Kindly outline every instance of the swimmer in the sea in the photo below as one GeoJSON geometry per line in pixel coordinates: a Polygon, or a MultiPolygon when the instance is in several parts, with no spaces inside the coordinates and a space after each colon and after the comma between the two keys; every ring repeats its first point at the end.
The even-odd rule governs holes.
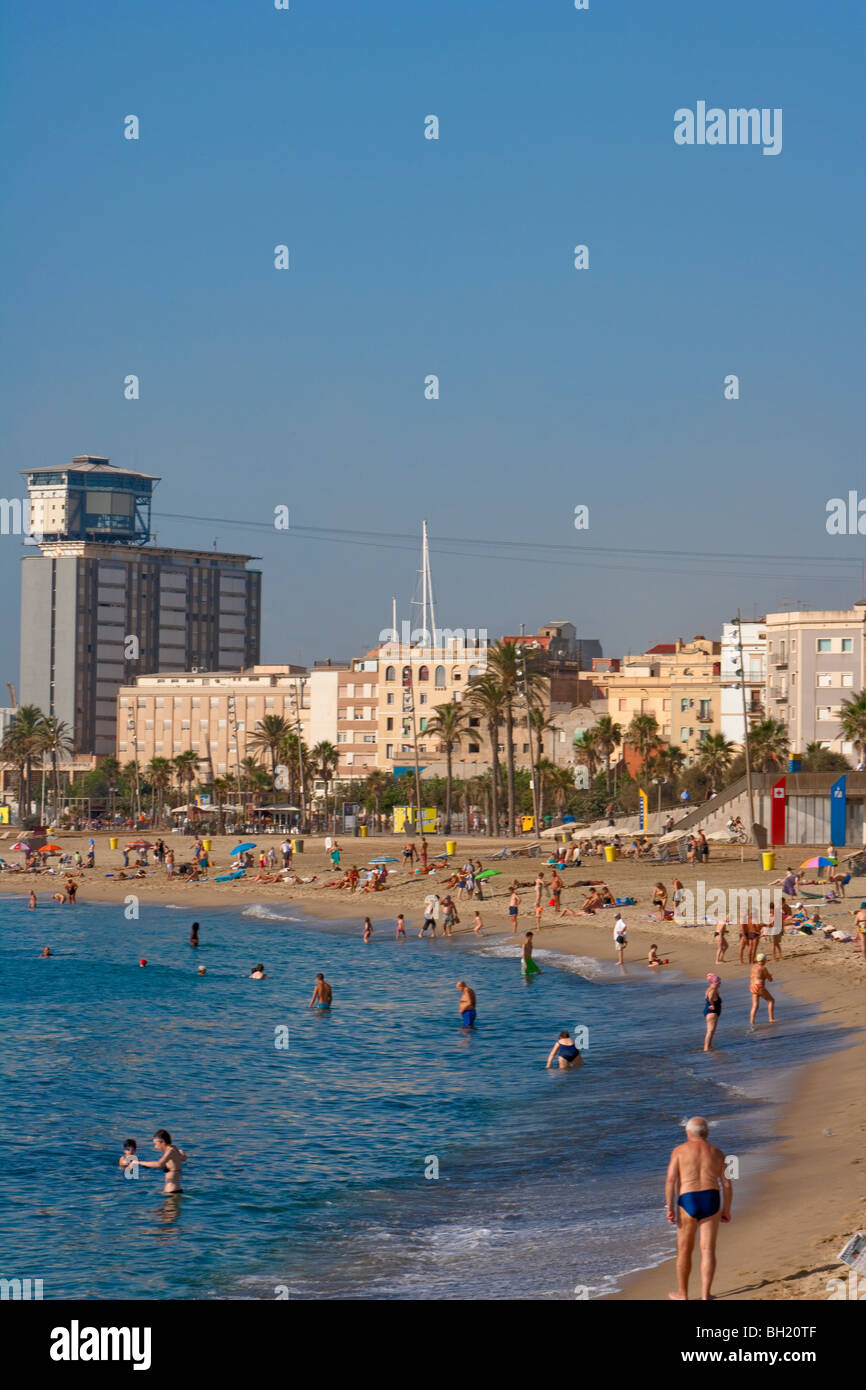
{"type": "Polygon", "coordinates": [[[568,1030],[562,1030],[547,1059],[546,1068],[551,1068],[555,1059],[557,1060],[560,1070],[575,1069],[583,1065],[583,1060],[568,1030]]]}
{"type": "Polygon", "coordinates": [[[28,908],[32,910],[37,908],[37,900],[35,892],[31,888],[29,895],[28,908]]]}
{"type": "Polygon", "coordinates": [[[125,1141],[122,1153],[118,1161],[118,1165],[122,1170],[137,1162],[137,1143],[135,1139],[130,1138],[125,1141]]]}
{"type": "Polygon", "coordinates": [[[263,963],[257,963],[251,972],[249,978],[254,979],[258,979],[267,978],[263,963]]]}
{"type": "Polygon", "coordinates": [[[50,957],[52,954],[50,946],[46,945],[40,954],[40,958],[50,957]]]}
{"type": "Polygon", "coordinates": [[[182,1163],[186,1161],[187,1155],[179,1148],[172,1143],[171,1137],[167,1130],[161,1129],[155,1132],[153,1139],[154,1148],[160,1153],[160,1159],[153,1161],[139,1160],[139,1166],[145,1168],[162,1169],[165,1173],[165,1184],[163,1190],[165,1194],[180,1193],[184,1190],[180,1186],[182,1163]]]}
{"type": "Polygon", "coordinates": [[[197,970],[198,975],[202,976],[206,974],[206,968],[204,965],[200,965],[197,970]]]}
{"type": "Polygon", "coordinates": [[[320,1010],[329,1010],[332,1003],[332,989],[321,972],[316,975],[316,981],[312,997],[309,1004],[309,1008],[316,1008],[320,1010]]]}
{"type": "Polygon", "coordinates": [[[530,977],[536,974],[541,974],[540,970],[532,956],[533,942],[533,933],[529,930],[525,935],[521,951],[521,970],[524,977],[530,977]]]}
{"type": "Polygon", "coordinates": [[[469,1028],[473,1027],[477,1016],[475,991],[462,980],[457,982],[456,986],[461,992],[461,997],[459,1003],[459,1011],[461,1015],[461,1022],[464,1027],[469,1028]]]}
{"type": "Polygon", "coordinates": [[[406,939],[405,922],[404,914],[398,914],[396,925],[396,939],[406,939]]]}
{"type": "Polygon", "coordinates": [[[372,923],[369,917],[364,918],[364,925],[363,940],[366,944],[372,939],[373,933],[372,923]]]}
{"type": "Polygon", "coordinates": [[[714,973],[710,973],[706,976],[709,986],[705,993],[705,1000],[703,1013],[706,1021],[706,1031],[703,1051],[707,1052],[711,1050],[714,1036],[722,1010],[722,1001],[719,991],[721,980],[720,976],[714,973]]]}
{"type": "Polygon", "coordinates": [[[197,948],[199,944],[199,922],[194,922],[191,928],[189,940],[190,946],[193,948],[197,948]]]}

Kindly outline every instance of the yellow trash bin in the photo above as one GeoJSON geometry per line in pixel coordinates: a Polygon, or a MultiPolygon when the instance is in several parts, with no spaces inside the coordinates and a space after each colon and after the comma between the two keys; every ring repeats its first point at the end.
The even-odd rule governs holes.
{"type": "Polygon", "coordinates": [[[457,844],[456,840],[447,840],[445,844],[445,854],[452,855],[456,853],[457,844]]]}
{"type": "Polygon", "coordinates": [[[206,852],[210,853],[212,846],[212,842],[210,838],[204,838],[202,844],[203,842],[203,848],[206,852]]]}
{"type": "Polygon", "coordinates": [[[775,853],[772,851],[762,851],[762,862],[764,872],[774,870],[775,866],[775,853]]]}
{"type": "Polygon", "coordinates": [[[616,861],[617,855],[617,850],[615,846],[611,845],[606,845],[604,848],[604,854],[606,862],[611,863],[616,861]]]}
{"type": "Polygon", "coordinates": [[[360,836],[364,838],[368,837],[368,825],[360,825],[360,836]]]}
{"type": "Polygon", "coordinates": [[[109,841],[109,848],[112,850],[117,850],[118,846],[118,839],[115,837],[111,837],[109,841]]]}

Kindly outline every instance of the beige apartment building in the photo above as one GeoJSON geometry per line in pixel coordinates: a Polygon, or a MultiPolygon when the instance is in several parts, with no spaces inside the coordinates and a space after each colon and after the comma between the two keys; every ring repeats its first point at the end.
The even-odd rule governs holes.
{"type": "Polygon", "coordinates": [[[656,718],[663,740],[682,750],[689,766],[695,763],[702,741],[720,730],[721,668],[721,643],[697,636],[688,644],[679,639],[674,643],[657,645],[642,654],[623,657],[619,671],[593,672],[594,685],[607,697],[607,713],[624,731],[637,714],[651,714],[656,718]]]}
{"type": "MultiPolygon", "coordinates": [[[[427,727],[437,707],[451,701],[462,702],[469,679],[486,670],[486,644],[453,640],[436,647],[406,647],[402,644],[384,645],[369,656],[376,659],[378,671],[378,732],[379,766],[388,772],[414,765],[413,717],[404,707],[406,694],[410,691],[413,697],[419,764],[432,775],[445,771],[445,758],[437,740],[428,734],[427,727]]],[[[471,776],[475,770],[489,767],[489,750],[480,720],[472,723],[460,749],[454,755],[455,776],[471,776]]]]}
{"type": "Polygon", "coordinates": [[[191,749],[199,753],[199,774],[202,781],[234,776],[239,762],[257,754],[248,739],[265,715],[277,715],[300,727],[304,741],[311,742],[311,706],[314,681],[301,666],[256,666],[240,672],[166,672],[138,677],[133,685],[121,687],[118,693],[117,758],[122,764],[135,759],[143,768],[155,757],[172,758],[191,749]]]}
{"type": "Polygon", "coordinates": [[[864,628],[866,624],[866,600],[860,600],[849,610],[794,611],[768,614],[765,623],[768,644],[766,702],[768,716],[786,724],[791,752],[802,754],[810,743],[817,742],[848,757],[856,756],[853,743],[844,739],[841,723],[842,702],[853,699],[864,687],[864,628]]]}

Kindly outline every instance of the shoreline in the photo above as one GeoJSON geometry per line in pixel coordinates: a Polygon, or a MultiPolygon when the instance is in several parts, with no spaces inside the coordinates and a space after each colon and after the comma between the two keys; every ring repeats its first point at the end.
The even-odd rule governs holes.
{"type": "MultiPolygon", "coordinates": [[[[848,1274],[835,1256],[849,1236],[865,1226],[866,1123],[861,1098],[866,1046],[863,961],[850,945],[799,936],[784,938],[784,959],[773,967],[778,985],[816,1011],[816,1025],[836,1024],[849,1031],[829,1055],[802,1066],[792,1059],[793,1090],[759,1152],[768,1159],[740,1196],[735,1185],[731,1224],[720,1228],[715,1296],[718,1300],[804,1300],[828,1298],[827,1280],[848,1274]]],[[[349,895],[323,889],[331,874],[321,841],[307,841],[307,851],[294,860],[298,870],[317,872],[317,882],[293,888],[243,879],[221,885],[157,879],[117,881],[103,876],[112,853],[100,845],[97,837],[97,868],[79,877],[78,913],[90,901],[119,902],[133,892],[143,903],[189,905],[191,918],[212,906],[241,912],[252,905],[289,907],[309,918],[359,922],[364,915],[392,920],[402,910],[410,931],[426,891],[443,892],[441,872],[432,882],[405,876],[397,865],[386,893],[349,895]]],[[[585,860],[582,869],[565,869],[564,905],[575,905],[574,878],[606,878],[617,895],[637,897],[637,906],[624,908],[629,934],[626,968],[641,972],[651,940],[687,976],[701,983],[714,962],[713,926],[686,927],[646,919],[652,882],[676,872],[689,888],[700,872],[710,881],[762,887],[766,880],[757,864],[720,859],[702,868],[585,860]]],[[[536,933],[535,947],[612,962],[611,913],[603,910],[593,918],[569,923],[549,918],[536,933]]],[[[510,878],[533,879],[540,861],[521,858],[506,863],[480,906],[486,934],[508,935],[507,888],[510,878]]],[[[664,1300],[675,1283],[671,1258],[626,1276],[621,1289],[606,1300],[664,1300]]],[[[0,893],[26,897],[31,887],[39,894],[54,891],[58,882],[47,876],[1,876],[0,893]]],[[[402,839],[381,836],[362,846],[369,854],[398,854],[402,839]]],[[[464,841],[460,853],[488,861],[498,842],[474,840],[464,841]]],[[[724,978],[742,977],[748,968],[737,964],[734,939],[720,971],[724,978]]],[[[521,890],[520,933],[535,926],[528,910],[535,896],[530,888],[521,890]]],[[[856,904],[851,897],[823,913],[843,919],[856,904]]],[[[344,865],[360,860],[363,850],[354,839],[344,851],[344,865]]],[[[664,1172],[659,1173],[660,1232],[669,1230],[662,1211],[664,1172]]],[[[463,922],[454,935],[472,935],[464,900],[463,922]]],[[[69,839],[72,849],[86,843],[86,834],[69,839]]],[[[696,1016],[696,1045],[702,1035],[702,1020],[696,1016]]],[[[226,861],[215,842],[218,862],[226,861]]]]}

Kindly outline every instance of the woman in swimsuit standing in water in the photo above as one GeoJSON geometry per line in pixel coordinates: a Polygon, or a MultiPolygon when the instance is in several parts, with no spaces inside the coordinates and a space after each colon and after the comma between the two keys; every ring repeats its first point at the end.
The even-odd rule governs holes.
{"type": "Polygon", "coordinates": [[[705,993],[705,1000],[703,1013],[706,1020],[706,1032],[703,1050],[707,1052],[712,1050],[713,1037],[717,1027],[722,1008],[722,1001],[719,993],[720,977],[714,973],[709,973],[706,977],[709,982],[709,986],[705,993]]]}
{"type": "Polygon", "coordinates": [[[583,1065],[583,1059],[568,1030],[563,1030],[553,1047],[546,1062],[546,1068],[550,1068],[556,1058],[561,1070],[568,1069],[574,1069],[583,1065]]]}

